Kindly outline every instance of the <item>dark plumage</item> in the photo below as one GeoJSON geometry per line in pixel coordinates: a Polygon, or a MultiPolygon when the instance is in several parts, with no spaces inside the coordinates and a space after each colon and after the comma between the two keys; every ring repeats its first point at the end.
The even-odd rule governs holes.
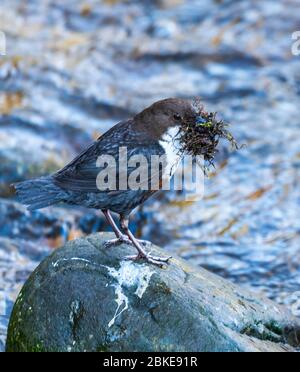
{"type": "MultiPolygon", "coordinates": [[[[104,155],[112,155],[119,164],[119,147],[126,147],[128,152],[128,159],[133,155],[143,154],[150,161],[151,155],[163,155],[167,153],[168,162],[175,162],[176,157],[180,158],[183,154],[183,147],[174,148],[175,137],[184,126],[185,122],[197,121],[200,112],[188,101],[180,99],[167,99],[156,103],[127,121],[120,122],[93,143],[65,167],[52,175],[34,180],[27,181],[14,185],[21,202],[28,205],[29,210],[43,208],[61,202],[94,208],[101,209],[114,230],[119,240],[130,240],[138,250],[138,255],[130,258],[138,259],[142,258],[156,264],[169,261],[158,257],[152,257],[145,252],[140,242],[135,239],[128,228],[128,218],[132,210],[149,198],[156,190],[113,190],[100,191],[96,184],[97,176],[101,170],[96,163],[99,156],[104,155]],[[109,211],[117,212],[120,216],[121,226],[127,237],[126,238],[113,221],[109,211]]],[[[160,171],[160,178],[169,170],[170,164],[165,163],[160,171]]],[[[118,181],[122,176],[123,168],[117,170],[116,177],[118,181]]],[[[168,176],[172,176],[173,169],[168,176]]]]}

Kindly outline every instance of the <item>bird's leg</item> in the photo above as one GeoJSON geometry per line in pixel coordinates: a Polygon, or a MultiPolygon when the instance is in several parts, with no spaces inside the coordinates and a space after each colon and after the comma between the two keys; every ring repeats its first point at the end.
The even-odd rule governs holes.
{"type": "Polygon", "coordinates": [[[163,266],[163,263],[168,263],[168,261],[172,258],[170,257],[165,258],[154,256],[153,256],[149,253],[147,253],[141,245],[139,241],[137,240],[129,229],[129,218],[121,215],[120,218],[120,224],[124,232],[137,250],[139,254],[132,256],[125,257],[129,260],[133,260],[135,261],[141,259],[145,260],[150,263],[157,265],[161,267],[163,266]]]}
{"type": "Polygon", "coordinates": [[[107,244],[111,245],[124,243],[131,244],[131,242],[127,236],[122,233],[116,224],[114,220],[109,211],[110,210],[102,210],[103,213],[107,221],[112,228],[115,234],[117,239],[111,240],[107,242],[107,244]]]}

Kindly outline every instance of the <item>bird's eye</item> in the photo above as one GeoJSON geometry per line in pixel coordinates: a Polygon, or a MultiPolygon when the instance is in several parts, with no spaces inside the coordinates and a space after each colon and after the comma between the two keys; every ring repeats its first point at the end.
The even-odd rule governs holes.
{"type": "Polygon", "coordinates": [[[178,121],[181,120],[181,116],[179,114],[175,114],[174,117],[174,119],[178,121]]]}

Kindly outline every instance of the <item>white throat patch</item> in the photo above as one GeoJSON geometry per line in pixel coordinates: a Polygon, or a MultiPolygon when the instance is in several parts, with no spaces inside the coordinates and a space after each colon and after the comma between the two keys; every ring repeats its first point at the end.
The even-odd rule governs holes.
{"type": "Polygon", "coordinates": [[[171,178],[175,173],[180,161],[182,157],[182,152],[181,154],[180,146],[177,136],[181,127],[176,126],[169,129],[162,137],[159,143],[163,148],[165,150],[167,163],[167,167],[165,168],[163,176],[167,178],[171,178]]]}

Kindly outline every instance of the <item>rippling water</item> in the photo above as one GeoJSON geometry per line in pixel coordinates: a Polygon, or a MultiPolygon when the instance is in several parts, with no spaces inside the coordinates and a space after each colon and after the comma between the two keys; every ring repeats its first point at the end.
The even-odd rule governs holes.
{"type": "Polygon", "coordinates": [[[7,56],[0,56],[0,229],[0,349],[3,349],[8,318],[15,298],[22,284],[32,270],[50,250],[77,236],[106,228],[102,219],[93,211],[56,207],[31,214],[11,199],[10,183],[50,172],[59,168],[94,138],[105,131],[118,121],[131,115],[156,100],[170,96],[191,97],[200,95],[208,108],[219,113],[232,124],[235,137],[247,146],[238,152],[230,154],[222,146],[216,169],[206,181],[205,199],[192,205],[182,202],[182,195],[172,193],[160,195],[146,204],[133,218],[134,229],[140,234],[191,261],[288,306],[295,312],[300,282],[300,221],[299,216],[300,194],[300,104],[300,58],[291,54],[292,32],[300,28],[299,19],[300,4],[298,0],[225,1],[191,0],[121,1],[111,0],[67,1],[2,0],[0,6],[0,30],[5,32],[7,39],[7,56]]]}

